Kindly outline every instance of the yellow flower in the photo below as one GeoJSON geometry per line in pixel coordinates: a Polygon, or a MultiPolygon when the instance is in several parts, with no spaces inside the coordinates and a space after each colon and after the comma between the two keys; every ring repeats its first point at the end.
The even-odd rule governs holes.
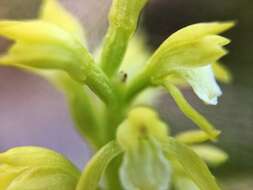
{"type": "Polygon", "coordinates": [[[173,83],[174,78],[185,80],[189,84],[200,99],[209,104],[217,104],[217,99],[222,93],[216,82],[212,66],[215,63],[228,52],[222,47],[231,41],[227,39],[218,35],[218,34],[227,30],[233,26],[232,22],[227,23],[203,23],[191,25],[180,30],[170,36],[158,49],[151,58],[148,65],[148,69],[151,73],[153,83],[173,83]]]}
{"type": "Polygon", "coordinates": [[[10,49],[7,55],[0,56],[0,64],[21,67],[21,68],[26,67],[40,69],[63,71],[67,73],[74,80],[82,84],[86,83],[105,103],[112,102],[112,90],[108,79],[104,73],[95,63],[94,59],[85,46],[85,39],[82,28],[76,19],[62,7],[60,5],[57,0],[44,0],[39,19],[20,21],[12,21],[8,20],[0,21],[0,35],[15,41],[14,45],[10,49]]]}
{"type": "Polygon", "coordinates": [[[84,37],[81,26],[79,24],[64,8],[60,6],[56,0],[44,0],[39,19],[23,21],[9,21],[11,20],[0,21],[0,35],[15,41],[14,45],[10,49],[7,55],[2,56],[0,60],[0,64],[23,66],[46,69],[57,69],[65,71],[71,75],[75,79],[79,81],[85,81],[86,77],[84,72],[87,62],[92,62],[92,59],[84,46],[84,37]],[[87,55],[85,60],[83,57],[83,52],[87,55]]]}

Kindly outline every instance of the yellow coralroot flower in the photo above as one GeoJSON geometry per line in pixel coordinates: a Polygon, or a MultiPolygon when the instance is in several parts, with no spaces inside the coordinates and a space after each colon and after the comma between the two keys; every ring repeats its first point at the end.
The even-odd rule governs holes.
{"type": "Polygon", "coordinates": [[[198,97],[208,104],[217,104],[217,99],[222,93],[216,82],[212,67],[212,65],[228,52],[222,47],[231,41],[226,38],[219,36],[218,34],[227,30],[233,26],[232,21],[227,23],[203,23],[191,25],[180,30],[170,36],[156,51],[151,58],[148,65],[148,70],[152,71],[151,75],[154,83],[172,82],[170,78],[174,79],[177,78],[185,80],[191,86],[198,97]]]}

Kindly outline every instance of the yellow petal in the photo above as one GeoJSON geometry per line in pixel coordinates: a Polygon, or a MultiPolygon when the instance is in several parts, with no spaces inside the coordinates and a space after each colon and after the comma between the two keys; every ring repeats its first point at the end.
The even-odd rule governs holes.
{"type": "Polygon", "coordinates": [[[226,83],[230,83],[233,79],[231,78],[233,78],[231,73],[228,68],[220,63],[214,63],[213,65],[212,63],[212,68],[214,72],[216,78],[220,81],[226,83]]]}
{"type": "Polygon", "coordinates": [[[195,40],[204,36],[209,35],[219,34],[224,32],[228,30],[234,26],[236,24],[233,22],[210,22],[208,23],[199,23],[190,25],[179,30],[170,36],[170,39],[174,41],[180,40],[183,43],[186,39],[186,43],[188,41],[195,40]]]}
{"type": "Polygon", "coordinates": [[[190,178],[182,176],[183,177],[179,176],[181,177],[176,177],[174,182],[174,186],[175,190],[199,190],[199,189],[190,178]]]}
{"type": "Polygon", "coordinates": [[[199,130],[190,130],[188,131],[182,132],[176,135],[175,138],[179,141],[186,144],[190,144],[201,143],[206,141],[209,140],[209,137],[206,132],[199,130]]]}
{"type": "Polygon", "coordinates": [[[190,177],[199,188],[201,190],[220,190],[220,189],[213,175],[212,175],[204,161],[195,153],[192,149],[185,145],[172,138],[168,138],[168,140],[164,142],[163,147],[164,151],[168,153],[169,156],[178,161],[182,167],[187,176],[190,177]]]}
{"type": "Polygon", "coordinates": [[[51,190],[71,190],[75,189],[75,187],[78,181],[78,177],[74,176],[71,175],[63,170],[59,169],[60,168],[38,166],[38,167],[28,170],[24,172],[14,179],[13,180],[10,184],[7,189],[10,190],[23,190],[27,189],[46,190],[44,189],[51,190]]]}
{"type": "Polygon", "coordinates": [[[0,166],[0,190],[6,190],[7,188],[13,180],[15,178],[21,173],[28,168],[24,167],[14,167],[7,165],[3,164],[1,165],[0,166]]]}
{"type": "Polygon", "coordinates": [[[79,171],[76,168],[70,161],[66,159],[60,154],[51,150],[45,148],[28,146],[26,147],[18,147],[10,149],[6,152],[0,153],[0,164],[5,164],[10,165],[14,167],[30,167],[44,166],[49,167],[51,166],[61,168],[70,172],[74,175],[77,176],[79,175],[79,171]]]}
{"type": "Polygon", "coordinates": [[[204,23],[191,25],[180,30],[173,34],[166,40],[162,44],[155,52],[151,58],[149,62],[149,69],[156,72],[154,74],[161,76],[178,68],[185,67],[193,67],[210,64],[215,62],[227,53],[223,47],[231,41],[223,37],[217,35],[233,26],[233,23],[228,23],[204,23]]]}
{"type": "Polygon", "coordinates": [[[51,150],[39,147],[16,147],[0,154],[0,190],[22,190],[27,189],[46,190],[44,189],[53,190],[73,190],[77,183],[80,176],[80,173],[76,167],[68,160],[62,155],[58,153],[51,150]]]}
{"type": "Polygon", "coordinates": [[[196,152],[204,161],[206,161],[208,165],[215,167],[220,165],[227,161],[228,157],[228,155],[222,150],[214,146],[210,145],[194,145],[190,147],[194,150],[192,151],[196,152]]]}
{"type": "MultiPolygon", "coordinates": [[[[1,64],[12,65],[20,65],[34,67],[34,68],[57,69],[66,70],[69,66],[72,62],[73,63],[76,58],[70,52],[65,49],[60,48],[52,46],[40,44],[26,43],[17,43],[11,47],[8,54],[1,57],[0,58],[0,62],[1,64]]],[[[78,62],[77,59],[76,62],[78,62]]]]}
{"type": "Polygon", "coordinates": [[[76,18],[75,18],[62,6],[60,4],[58,1],[59,0],[44,0],[43,3],[41,10],[40,17],[40,19],[45,20],[43,21],[49,22],[55,24],[74,35],[82,42],[85,42],[84,36],[84,32],[81,25],[76,18]]]}
{"type": "Polygon", "coordinates": [[[69,47],[73,48],[74,47],[78,47],[76,43],[70,35],[59,27],[53,24],[48,23],[43,21],[1,21],[0,24],[0,35],[13,40],[18,41],[31,43],[50,44],[55,44],[60,45],[64,47],[69,47]]]}

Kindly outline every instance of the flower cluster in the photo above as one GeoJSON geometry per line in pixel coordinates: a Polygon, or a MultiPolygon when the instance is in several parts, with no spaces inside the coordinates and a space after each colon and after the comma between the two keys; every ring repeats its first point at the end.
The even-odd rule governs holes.
{"type": "Polygon", "coordinates": [[[52,82],[59,89],[64,93],[76,128],[96,153],[81,173],[68,161],[59,154],[47,149],[35,147],[22,147],[12,149],[0,155],[0,190],[42,190],[46,189],[51,190],[88,190],[105,189],[118,190],[122,189],[131,190],[168,190],[172,188],[176,190],[219,190],[219,187],[206,165],[216,166],[222,163],[227,159],[227,155],[221,150],[211,145],[201,144],[209,140],[216,140],[220,132],[188,103],[179,87],[190,86],[198,97],[207,104],[216,105],[222,92],[216,81],[215,77],[224,82],[229,82],[231,78],[229,72],[218,62],[227,52],[224,47],[231,41],[219,35],[234,26],[233,22],[218,22],[194,24],[177,31],[166,39],[153,54],[146,48],[144,38],[139,34],[134,36],[137,27],[139,15],[149,0],[114,0],[109,14],[109,25],[108,30],[98,52],[93,52],[88,49],[84,30],[78,21],[56,0],[43,0],[39,18],[31,20],[20,21],[0,20],[0,35],[14,41],[8,52],[0,57],[0,66],[13,66],[41,76],[52,82]],[[158,97],[157,87],[164,89],[171,95],[183,113],[197,125],[201,130],[190,130],[172,138],[168,125],[160,120],[158,115],[154,110],[152,102],[158,97]]]}

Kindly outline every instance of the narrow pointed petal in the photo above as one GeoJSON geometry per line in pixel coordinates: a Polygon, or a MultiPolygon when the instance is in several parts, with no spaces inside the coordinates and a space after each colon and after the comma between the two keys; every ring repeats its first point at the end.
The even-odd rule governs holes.
{"type": "Polygon", "coordinates": [[[230,83],[233,79],[231,72],[226,66],[220,63],[214,63],[213,65],[212,63],[212,68],[214,72],[215,76],[217,79],[218,80],[224,83],[230,83]]]}
{"type": "Polygon", "coordinates": [[[171,40],[172,39],[182,38],[182,40],[186,40],[188,41],[192,40],[208,35],[219,34],[224,32],[234,27],[235,23],[233,22],[208,22],[206,23],[199,23],[190,25],[183,28],[179,30],[170,36],[171,40]]]}
{"type": "Polygon", "coordinates": [[[180,30],[171,35],[154,53],[149,62],[149,69],[153,71],[157,76],[161,76],[170,71],[179,68],[186,67],[195,67],[207,65],[215,62],[228,52],[222,47],[226,45],[231,41],[228,39],[218,35],[220,33],[228,29],[233,26],[233,23],[227,22],[229,23],[203,23],[199,24],[191,25],[180,30]]]}
{"type": "Polygon", "coordinates": [[[186,177],[183,177],[179,176],[181,177],[176,177],[174,182],[174,186],[175,190],[199,190],[198,186],[196,186],[196,184],[190,179],[186,177]]]}
{"type": "Polygon", "coordinates": [[[63,48],[59,48],[54,46],[40,44],[30,43],[16,43],[10,48],[9,53],[0,57],[0,64],[10,65],[14,65],[27,66],[35,68],[54,69],[67,70],[73,62],[79,62],[79,61],[72,53],[63,48]]]}
{"type": "Polygon", "coordinates": [[[58,1],[59,0],[44,0],[43,3],[41,10],[40,17],[40,19],[45,20],[43,21],[49,22],[55,24],[60,27],[74,35],[82,42],[85,42],[84,37],[84,32],[82,27],[78,20],[62,6],[60,4],[58,1]]]}
{"type": "Polygon", "coordinates": [[[211,166],[216,167],[222,164],[228,160],[228,155],[222,150],[214,146],[210,145],[193,145],[191,147],[196,154],[198,154],[207,164],[211,166]]]}
{"type": "Polygon", "coordinates": [[[0,21],[0,35],[13,40],[33,43],[50,44],[57,44],[66,47],[76,47],[75,43],[69,34],[60,28],[55,25],[42,21],[35,20],[31,21],[0,21]]]}
{"type": "Polygon", "coordinates": [[[209,137],[207,133],[201,130],[191,130],[187,131],[177,134],[175,137],[178,141],[186,144],[189,144],[202,143],[209,140],[209,137]]]}
{"type": "Polygon", "coordinates": [[[170,157],[178,161],[181,165],[184,171],[194,182],[199,188],[201,190],[220,190],[220,189],[213,175],[212,175],[204,161],[192,150],[188,147],[172,138],[168,138],[168,139],[165,143],[164,141],[163,148],[165,152],[167,152],[170,157]]]}
{"type": "Polygon", "coordinates": [[[229,43],[230,43],[230,40],[219,35],[220,33],[225,31],[232,27],[235,24],[232,22],[225,23],[203,23],[191,25],[176,32],[166,39],[157,50],[156,50],[148,61],[147,64],[132,81],[129,86],[130,91],[128,97],[132,96],[137,92],[142,90],[152,85],[162,85],[164,81],[166,81],[168,77],[173,78],[174,81],[181,83],[182,79],[182,76],[186,76],[186,79],[188,79],[194,90],[197,95],[206,102],[210,104],[217,104],[217,97],[221,95],[221,92],[214,79],[211,72],[205,69],[204,73],[197,71],[191,77],[191,69],[199,68],[207,66],[216,62],[222,57],[227,54],[227,50],[223,47],[229,43]],[[199,85],[195,84],[194,78],[201,78],[206,74],[209,76],[205,79],[210,79],[207,85],[209,85],[207,88],[203,86],[203,83],[199,85]]]}

